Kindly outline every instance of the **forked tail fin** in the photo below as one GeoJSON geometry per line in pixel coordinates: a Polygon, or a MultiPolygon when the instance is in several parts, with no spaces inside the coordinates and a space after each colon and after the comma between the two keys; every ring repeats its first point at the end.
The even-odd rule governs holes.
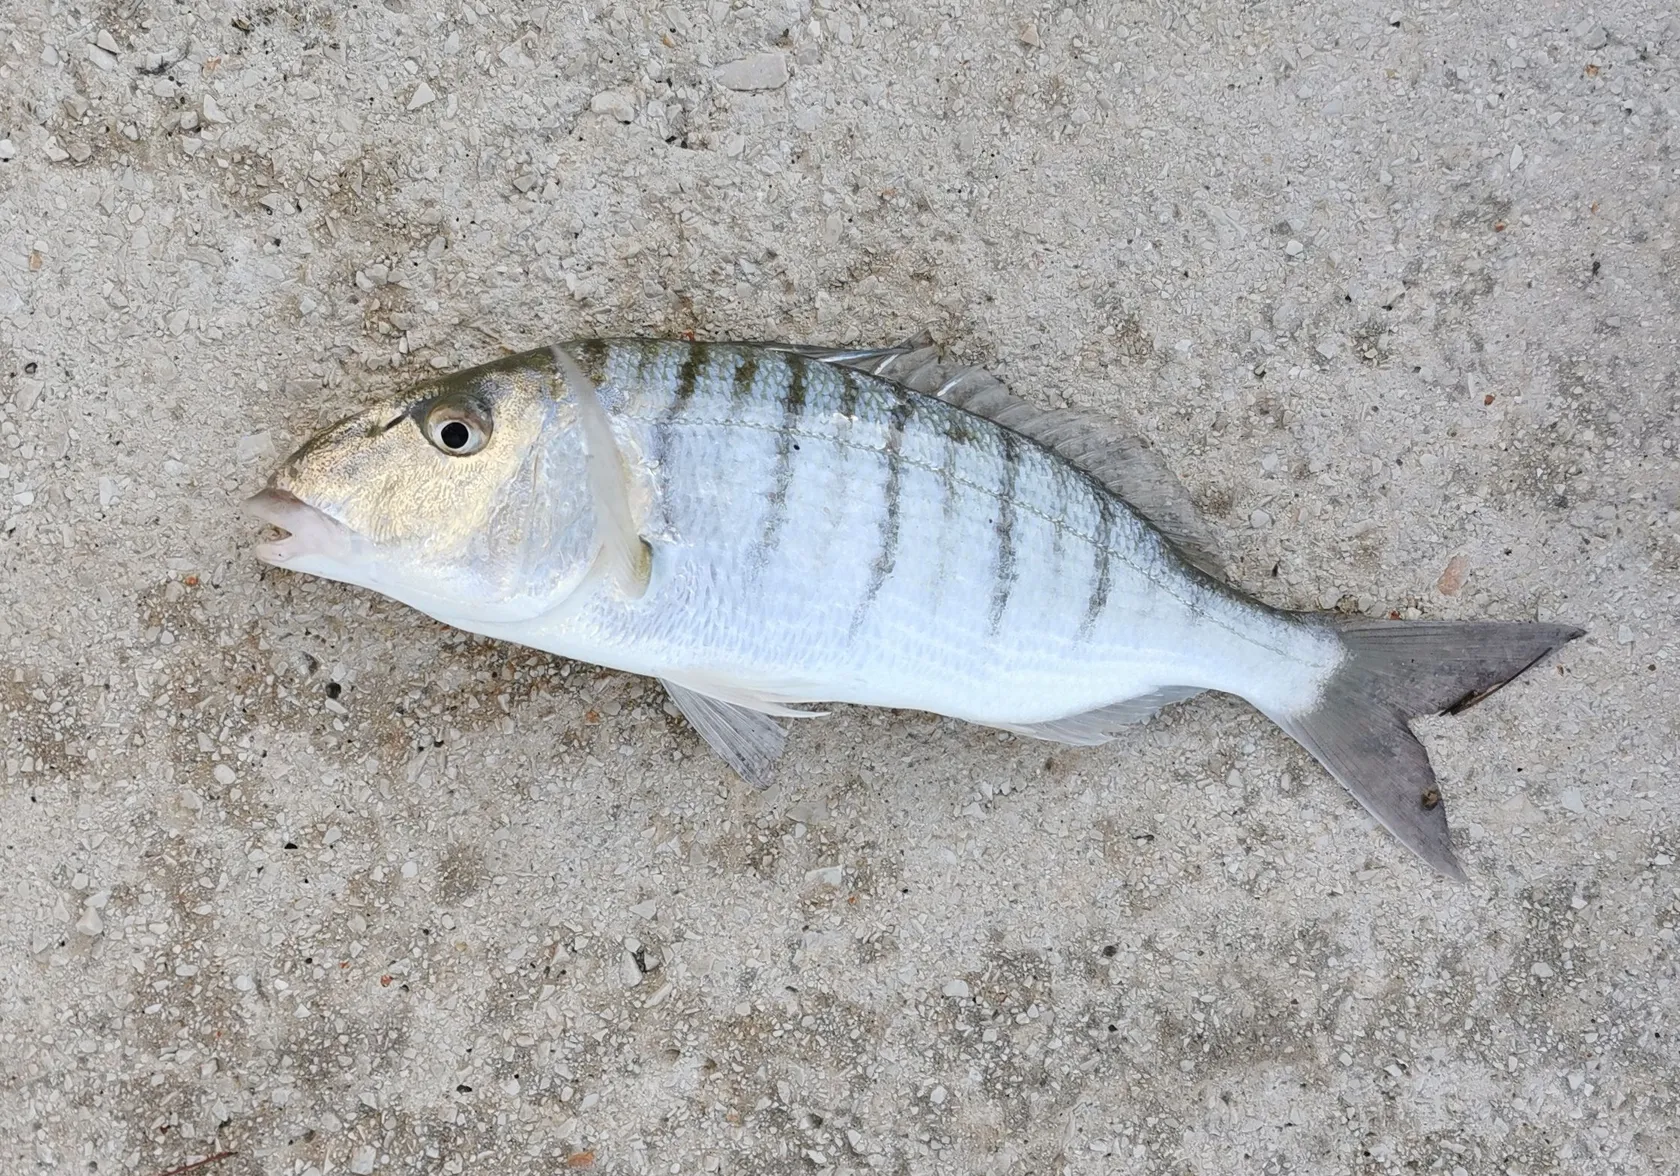
{"type": "Polygon", "coordinates": [[[1582,635],[1583,629],[1543,623],[1361,621],[1332,621],[1347,651],[1311,710],[1268,715],[1301,744],[1397,838],[1443,874],[1462,881],[1466,877],[1451,848],[1445,807],[1426,753],[1408,727],[1410,718],[1462,710],[1486,697],[1552,651],[1582,635]]]}

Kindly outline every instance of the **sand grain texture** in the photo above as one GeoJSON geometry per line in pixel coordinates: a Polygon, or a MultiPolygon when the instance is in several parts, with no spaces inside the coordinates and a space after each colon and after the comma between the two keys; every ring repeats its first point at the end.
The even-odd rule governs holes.
{"type": "Polygon", "coordinates": [[[963,5],[380,3],[54,3],[0,9],[0,1170],[153,1175],[228,1148],[214,1175],[559,1171],[764,1173],[1666,1173],[1680,1168],[1680,780],[1680,333],[1680,21],[1666,5],[1433,4],[963,5]],[[367,594],[260,568],[238,503],[282,452],[392,384],[564,336],[610,333],[887,343],[923,327],[1033,400],[1129,415],[1178,469],[1221,531],[1238,582],[1276,604],[1412,616],[1568,620],[1590,634],[1469,714],[1423,723],[1472,885],[1428,876],[1280,733],[1234,700],[1200,699],[1098,750],[1060,750],[918,715],[848,710],[796,730],[779,786],[757,794],[728,776],[648,682],[469,639],[367,594]]]}

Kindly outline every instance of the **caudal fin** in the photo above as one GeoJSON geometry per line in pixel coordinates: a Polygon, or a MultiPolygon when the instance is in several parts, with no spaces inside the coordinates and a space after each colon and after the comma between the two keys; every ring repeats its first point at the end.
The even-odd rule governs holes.
{"type": "Polygon", "coordinates": [[[1347,652],[1311,711],[1269,716],[1309,751],[1355,798],[1404,844],[1445,875],[1463,881],[1466,877],[1451,848],[1445,806],[1425,750],[1409,729],[1410,718],[1463,710],[1486,697],[1549,653],[1583,634],[1583,629],[1553,624],[1374,621],[1332,621],[1347,652]]]}

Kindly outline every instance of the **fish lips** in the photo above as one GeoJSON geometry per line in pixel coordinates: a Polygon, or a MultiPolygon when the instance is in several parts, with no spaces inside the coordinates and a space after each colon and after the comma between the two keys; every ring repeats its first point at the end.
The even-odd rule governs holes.
{"type": "Polygon", "coordinates": [[[253,553],[265,563],[294,570],[312,571],[323,563],[342,567],[359,554],[365,554],[366,540],[355,531],[290,492],[271,485],[247,500],[244,505],[246,510],[260,520],[289,533],[282,538],[259,544],[253,553]]]}

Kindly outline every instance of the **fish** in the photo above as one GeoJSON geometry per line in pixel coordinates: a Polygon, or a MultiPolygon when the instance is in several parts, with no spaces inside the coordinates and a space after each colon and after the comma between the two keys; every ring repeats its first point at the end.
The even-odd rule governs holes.
{"type": "Polygon", "coordinates": [[[1208,690],[1239,696],[1292,737],[1395,838],[1443,876],[1463,881],[1440,788],[1412,719],[1467,709],[1582,633],[1578,626],[1534,621],[1394,621],[1273,607],[1229,585],[1194,501],[1153,447],[1117,424],[1071,409],[1036,408],[983,368],[948,364],[925,335],[895,346],[858,348],[624,338],[575,340],[513,354],[401,390],[319,432],[282,462],[248,508],[281,534],[254,549],[265,563],[378,592],[458,629],[660,681],[697,733],[744,781],[767,786],[785,749],[788,720],[815,720],[836,704],[917,710],[1070,746],[1094,746],[1208,690]]]}

